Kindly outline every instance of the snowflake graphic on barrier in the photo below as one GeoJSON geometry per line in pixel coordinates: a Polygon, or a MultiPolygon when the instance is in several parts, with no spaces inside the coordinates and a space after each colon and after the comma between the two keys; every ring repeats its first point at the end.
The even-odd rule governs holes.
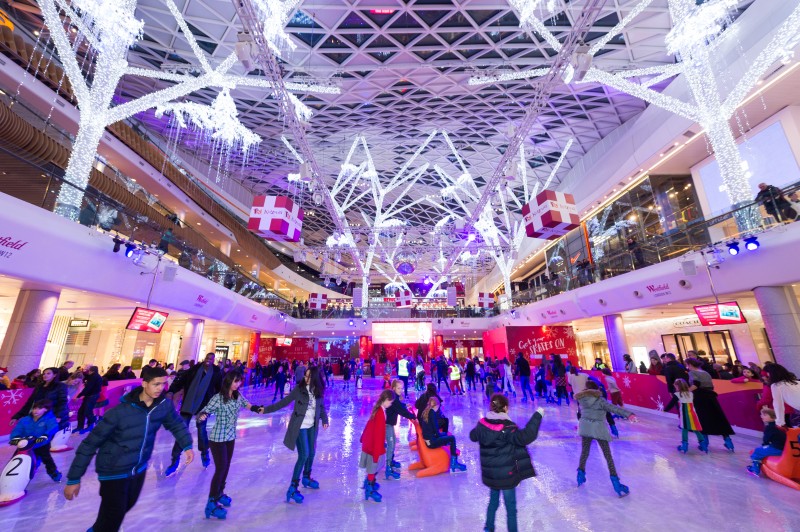
{"type": "Polygon", "coordinates": [[[665,406],[660,396],[655,398],[651,398],[653,401],[657,410],[660,411],[664,411],[664,406],[665,406]]]}
{"type": "Polygon", "coordinates": [[[622,380],[623,384],[626,388],[630,388],[631,382],[630,378],[626,375],[627,376],[624,376],[622,380]]]}
{"type": "Polygon", "coordinates": [[[23,394],[23,390],[7,390],[6,393],[2,394],[2,406],[11,406],[16,405],[22,400],[23,394]]]}
{"type": "Polygon", "coordinates": [[[313,348],[314,346],[314,339],[307,339],[306,342],[306,347],[309,348],[313,348]]]}

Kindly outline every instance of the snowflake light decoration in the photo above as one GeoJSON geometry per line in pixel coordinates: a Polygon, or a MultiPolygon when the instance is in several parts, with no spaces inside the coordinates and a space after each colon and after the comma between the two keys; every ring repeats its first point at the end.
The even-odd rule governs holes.
{"type": "Polygon", "coordinates": [[[170,114],[180,128],[192,128],[200,131],[215,142],[223,145],[226,150],[239,148],[246,155],[250,147],[261,142],[262,138],[245,127],[238,119],[238,112],[234,101],[230,95],[228,88],[223,88],[215,99],[212,105],[208,106],[191,102],[169,103],[157,106],[155,114],[159,118],[165,114],[170,114]]]}
{"type": "Polygon", "coordinates": [[[16,390],[8,390],[1,394],[2,398],[2,406],[12,406],[16,405],[22,401],[23,391],[18,389],[16,390]]]}

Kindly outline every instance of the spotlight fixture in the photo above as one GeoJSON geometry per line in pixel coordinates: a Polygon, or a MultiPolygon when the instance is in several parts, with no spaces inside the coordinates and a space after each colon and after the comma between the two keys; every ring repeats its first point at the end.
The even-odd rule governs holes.
{"type": "Polygon", "coordinates": [[[119,237],[115,236],[113,239],[114,244],[113,251],[115,253],[119,252],[124,241],[119,238],[119,237]]]}
{"type": "Polygon", "coordinates": [[[753,251],[759,248],[760,244],[756,236],[751,236],[744,239],[744,243],[745,249],[749,251],[753,251]]]}
{"type": "Polygon", "coordinates": [[[738,255],[740,251],[738,242],[737,241],[733,241],[727,244],[729,254],[733,256],[734,256],[738,255]]]}
{"type": "Polygon", "coordinates": [[[349,322],[349,326],[352,326],[350,327],[354,326],[354,322],[353,319],[350,319],[349,322]]]}
{"type": "Polygon", "coordinates": [[[510,312],[512,319],[515,319],[516,317],[516,310],[514,309],[513,308],[510,312]]]}
{"type": "Polygon", "coordinates": [[[136,248],[136,244],[132,243],[129,242],[125,244],[125,256],[130,259],[133,255],[136,248]]]}
{"type": "Polygon", "coordinates": [[[367,325],[367,321],[365,318],[363,321],[363,325],[365,326],[367,325]]]}

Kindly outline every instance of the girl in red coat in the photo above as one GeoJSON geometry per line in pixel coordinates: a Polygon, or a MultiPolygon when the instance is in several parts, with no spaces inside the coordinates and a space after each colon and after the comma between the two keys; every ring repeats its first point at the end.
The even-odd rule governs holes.
{"type": "Polygon", "coordinates": [[[365,500],[372,499],[376,502],[380,502],[382,498],[378,491],[379,486],[376,482],[376,474],[380,457],[385,454],[386,416],[385,412],[391,405],[395,398],[394,392],[390,390],[383,390],[372,410],[370,417],[363,431],[360,439],[362,448],[358,467],[366,469],[367,477],[364,482],[365,500]]]}

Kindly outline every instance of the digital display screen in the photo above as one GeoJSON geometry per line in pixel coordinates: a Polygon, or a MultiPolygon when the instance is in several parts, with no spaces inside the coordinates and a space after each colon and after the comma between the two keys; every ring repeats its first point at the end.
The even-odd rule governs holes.
{"type": "Polygon", "coordinates": [[[737,302],[727,302],[725,303],[695,306],[694,310],[703,326],[713,326],[720,325],[741,324],[746,323],[746,320],[737,302]]]}
{"type": "Polygon", "coordinates": [[[167,319],[169,314],[165,312],[138,307],[137,306],[125,329],[146,332],[160,333],[167,319]]]}
{"type": "Polygon", "coordinates": [[[432,335],[432,323],[428,322],[372,322],[372,338],[373,344],[411,344],[415,343],[426,344],[430,342],[432,335]]]}
{"type": "Polygon", "coordinates": [[[292,345],[292,338],[282,337],[278,337],[280,338],[276,338],[276,345],[279,346],[283,346],[287,347],[292,345]]]}

